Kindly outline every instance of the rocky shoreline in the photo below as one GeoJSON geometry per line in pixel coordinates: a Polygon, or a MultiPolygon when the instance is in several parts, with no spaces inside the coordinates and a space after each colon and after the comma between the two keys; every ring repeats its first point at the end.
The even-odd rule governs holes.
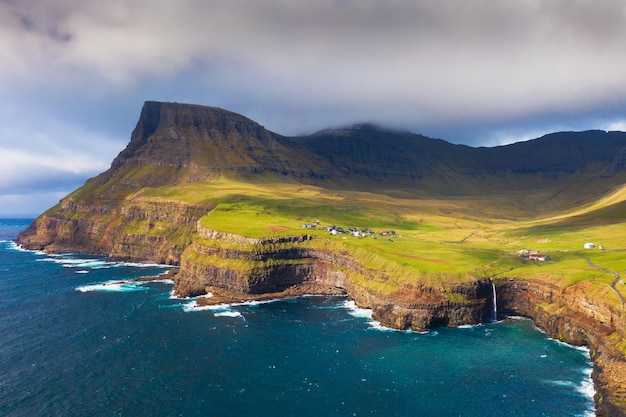
{"type": "MultiPolygon", "coordinates": [[[[199,305],[257,301],[313,294],[344,294],[355,301],[358,306],[372,309],[372,318],[391,328],[421,330],[439,326],[456,326],[490,321],[492,311],[492,281],[486,278],[460,284],[445,291],[424,286],[402,289],[391,294],[385,294],[362,285],[369,280],[383,282],[389,278],[385,273],[363,267],[346,253],[309,244],[314,237],[305,235],[260,239],[253,239],[206,229],[198,221],[195,225],[197,236],[180,254],[180,267],[170,270],[163,279],[171,279],[174,283],[174,292],[181,297],[195,296],[199,305]]],[[[594,300],[586,297],[582,289],[557,287],[546,282],[507,277],[494,279],[497,290],[498,311],[504,314],[528,317],[551,337],[571,344],[588,346],[594,365],[592,376],[596,392],[595,399],[598,416],[626,416],[626,359],[615,342],[626,339],[626,323],[621,312],[608,305],[600,305],[594,300]]],[[[69,236],[59,244],[59,239],[47,236],[45,230],[59,230],[56,222],[48,227],[37,227],[38,234],[19,241],[24,247],[34,249],[82,251],[69,236]],[[51,241],[58,242],[51,246],[44,244],[51,241]]],[[[172,255],[162,256],[150,249],[143,256],[141,251],[129,257],[134,261],[178,263],[172,255]]],[[[120,252],[109,252],[111,258],[120,259],[120,252]]],[[[103,252],[94,247],[89,252],[103,252]]]]}
{"type": "MultiPolygon", "coordinates": [[[[405,284],[393,285],[394,278],[385,267],[359,260],[340,245],[315,241],[307,235],[254,239],[204,228],[199,221],[223,201],[231,203],[239,202],[239,194],[225,198],[220,190],[213,192],[200,183],[221,177],[268,184],[270,178],[324,188],[373,191],[383,189],[400,198],[450,198],[456,202],[459,196],[490,200],[489,207],[500,201],[516,213],[520,210],[530,216],[539,215],[542,204],[550,207],[549,213],[596,200],[624,184],[624,133],[598,131],[561,133],[506,147],[470,149],[413,134],[366,128],[340,132],[324,131],[307,137],[293,138],[276,135],[243,116],[217,108],[176,103],[146,102],[128,145],[113,162],[110,169],[92,179],[36,219],[17,240],[25,249],[102,254],[113,260],[180,265],[179,273],[171,276],[178,296],[207,296],[198,302],[232,302],[296,296],[305,293],[344,293],[362,307],[371,308],[374,319],[392,328],[422,330],[437,326],[455,326],[490,321],[493,310],[493,282],[497,288],[500,312],[529,317],[552,337],[574,344],[589,346],[594,363],[597,416],[626,416],[626,315],[623,308],[586,296],[586,290],[578,285],[566,288],[551,285],[551,279],[531,280],[482,274],[478,277],[445,277],[445,283],[423,278],[419,271],[406,271],[405,284]],[[575,192],[574,198],[553,199],[575,192]],[[499,194],[506,196],[505,200],[492,199],[499,194]],[[540,147],[541,159],[533,156],[540,147]]],[[[440,216],[469,215],[476,208],[454,212],[440,210],[440,216]]],[[[602,217],[606,212],[596,211],[594,216],[602,217]]]]}
{"type": "MultiPolygon", "coordinates": [[[[455,326],[488,322],[493,310],[491,280],[485,279],[459,285],[450,289],[450,293],[433,288],[423,287],[407,289],[386,295],[360,285],[355,275],[376,278],[376,272],[364,268],[345,254],[298,246],[312,238],[306,236],[260,240],[206,230],[199,224],[199,233],[206,241],[197,241],[183,253],[180,272],[174,276],[175,292],[180,296],[197,296],[198,306],[265,300],[313,294],[345,294],[359,306],[372,309],[372,317],[383,325],[397,329],[412,329],[418,331],[438,326],[455,326]],[[451,301],[450,294],[463,295],[461,300],[451,301]],[[222,250],[216,242],[232,248],[222,250]],[[239,245],[240,250],[232,250],[233,244],[239,245]],[[251,267],[247,269],[241,266],[249,263],[251,267]]],[[[594,366],[592,377],[596,391],[595,399],[598,416],[626,416],[626,360],[613,341],[612,335],[616,333],[623,337],[626,327],[622,315],[611,306],[594,304],[594,300],[585,298],[584,291],[560,287],[543,282],[509,277],[495,279],[498,309],[502,314],[522,316],[532,319],[536,325],[551,337],[573,345],[589,347],[594,366]]]]}

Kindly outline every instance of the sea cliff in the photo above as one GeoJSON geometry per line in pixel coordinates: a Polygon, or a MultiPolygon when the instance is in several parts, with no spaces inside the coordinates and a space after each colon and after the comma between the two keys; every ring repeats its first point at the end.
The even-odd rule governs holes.
{"type": "Polygon", "coordinates": [[[593,255],[619,272],[625,269],[622,253],[626,207],[625,132],[561,132],[525,143],[493,148],[473,148],[409,133],[362,125],[290,139],[269,131],[250,119],[222,109],[186,104],[146,102],[129,144],[112,163],[110,169],[92,179],[35,220],[18,238],[18,243],[29,249],[100,254],[118,260],[164,263],[179,266],[173,290],[180,296],[197,296],[200,304],[302,295],[307,293],[346,294],[360,306],[372,309],[373,318],[392,328],[422,330],[437,326],[476,324],[493,319],[493,287],[495,283],[499,313],[527,316],[551,336],[572,344],[589,346],[594,363],[597,416],[626,416],[626,331],[624,307],[615,296],[623,287],[609,287],[614,277],[593,268],[574,254],[578,239],[600,237],[616,248],[612,251],[597,252],[593,255]],[[543,245],[556,259],[541,265],[513,255],[520,245],[543,245]],[[302,229],[320,218],[329,224],[345,224],[341,235],[331,236],[325,229],[302,229]],[[381,233],[396,228],[393,234],[381,233]]]}
{"type": "Polygon", "coordinates": [[[183,254],[180,271],[174,278],[174,292],[180,296],[209,296],[200,299],[199,305],[309,294],[335,294],[344,292],[360,306],[372,309],[372,317],[386,326],[398,329],[423,330],[438,326],[455,326],[489,321],[496,307],[501,315],[512,315],[528,317],[551,337],[578,346],[588,346],[594,363],[593,378],[596,390],[597,416],[617,416],[625,414],[623,406],[626,395],[626,361],[614,342],[625,337],[626,321],[622,313],[609,304],[600,304],[586,296],[582,288],[563,288],[538,280],[527,280],[514,277],[499,278],[492,280],[480,279],[451,287],[448,291],[426,287],[408,288],[386,295],[357,283],[369,280],[380,281],[380,272],[363,267],[348,256],[320,249],[312,249],[308,243],[315,237],[302,235],[270,239],[253,239],[207,229],[198,223],[198,238],[183,254]],[[492,303],[495,284],[497,307],[492,303]]]}

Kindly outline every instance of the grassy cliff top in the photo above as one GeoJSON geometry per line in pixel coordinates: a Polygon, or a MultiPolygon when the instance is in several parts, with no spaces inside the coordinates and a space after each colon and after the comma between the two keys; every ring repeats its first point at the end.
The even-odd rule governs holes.
{"type": "Polygon", "coordinates": [[[626,275],[626,222],[622,221],[625,216],[626,187],[620,187],[598,201],[563,212],[545,212],[536,217],[531,211],[511,208],[507,195],[484,198],[400,198],[372,192],[340,191],[293,183],[266,181],[254,183],[222,177],[211,181],[178,186],[145,189],[139,198],[148,199],[163,198],[194,203],[209,203],[215,207],[200,220],[205,228],[254,238],[273,237],[305,234],[317,237],[305,245],[346,253],[367,268],[383,271],[391,278],[389,289],[415,285],[419,282],[435,286],[444,286],[475,279],[513,276],[549,281],[561,287],[589,283],[590,296],[600,297],[621,308],[615,289],[626,295],[626,286],[618,282],[613,291],[610,286],[615,277],[610,272],[626,275]],[[537,251],[550,257],[547,261],[534,261],[518,256],[520,250],[537,251]],[[331,234],[330,226],[343,229],[343,233],[331,234]],[[594,242],[595,249],[585,249],[583,244],[594,242]],[[315,228],[304,227],[319,222],[315,228]]]}

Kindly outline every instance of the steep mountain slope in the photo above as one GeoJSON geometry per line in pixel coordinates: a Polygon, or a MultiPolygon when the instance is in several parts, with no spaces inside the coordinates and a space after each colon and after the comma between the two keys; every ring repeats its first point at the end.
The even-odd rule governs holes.
{"type": "Polygon", "coordinates": [[[213,298],[198,298],[199,303],[224,302],[271,296],[345,292],[362,306],[372,308],[374,318],[391,327],[421,329],[437,325],[455,325],[487,321],[492,311],[492,282],[502,293],[502,311],[530,316],[554,337],[591,347],[594,359],[598,415],[626,415],[626,316],[619,274],[626,272],[623,237],[626,233],[626,133],[597,131],[557,133],[524,143],[492,148],[475,148],[365,124],[292,139],[275,134],[243,116],[222,109],[186,104],[146,102],[129,144],[113,162],[109,170],[92,179],[34,221],[17,239],[26,248],[53,251],[76,251],[103,254],[115,259],[180,264],[174,289],[179,296],[213,294],[213,298]],[[517,250],[525,248],[546,250],[556,260],[540,264],[515,256],[517,250]],[[610,251],[578,253],[584,242],[600,239],[610,251]]]}
{"type": "MultiPolygon", "coordinates": [[[[180,215],[188,223],[209,211],[215,204],[196,195],[183,199],[184,205],[177,205],[181,198],[168,201],[145,197],[145,189],[203,183],[223,177],[254,183],[299,183],[334,190],[370,191],[399,198],[467,198],[467,206],[471,209],[472,201],[490,198],[506,212],[507,207],[517,214],[531,217],[592,202],[626,181],[625,163],[626,133],[597,131],[552,134],[533,141],[494,148],[472,148],[405,132],[392,131],[369,125],[362,125],[344,129],[323,131],[307,137],[287,138],[271,132],[245,117],[222,109],[188,104],[146,102],[129,144],[112,163],[111,168],[88,182],[46,213],[19,237],[20,243],[28,247],[97,252],[111,256],[177,263],[182,249],[172,252],[169,246],[184,246],[181,232],[174,233],[180,241],[175,245],[168,245],[168,232],[159,235],[164,245],[163,251],[134,251],[130,254],[121,240],[142,235],[137,220],[154,218],[153,207],[166,203],[186,214],[162,216],[162,227],[169,230],[170,224],[178,224],[180,215]]],[[[149,234],[154,239],[154,224],[149,234]]]]}

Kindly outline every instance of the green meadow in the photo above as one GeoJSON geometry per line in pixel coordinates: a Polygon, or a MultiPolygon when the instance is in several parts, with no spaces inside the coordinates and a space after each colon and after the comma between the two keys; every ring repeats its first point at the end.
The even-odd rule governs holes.
{"type": "Polygon", "coordinates": [[[404,193],[399,197],[380,192],[359,192],[275,181],[270,177],[254,183],[220,177],[215,180],[168,187],[143,189],[135,198],[178,200],[212,207],[201,220],[204,227],[254,238],[308,234],[317,237],[303,244],[340,252],[348,255],[365,267],[380,272],[381,282],[362,283],[389,292],[423,283],[443,287],[479,278],[518,277],[547,280],[564,287],[585,283],[591,297],[600,297],[621,308],[621,302],[615,291],[626,295],[626,286],[619,281],[613,290],[610,286],[615,276],[609,272],[626,275],[626,208],[626,187],[619,189],[594,203],[564,211],[538,213],[521,208],[516,196],[507,194],[472,198],[426,198],[404,193]],[[356,237],[347,233],[332,236],[326,228],[332,225],[346,229],[369,230],[377,233],[356,237]],[[540,252],[550,257],[546,262],[532,261],[519,257],[516,252],[523,249],[540,252]],[[302,225],[319,221],[317,229],[305,229],[302,225]],[[596,249],[584,249],[583,244],[593,241],[596,249]],[[381,236],[382,231],[393,231],[395,235],[381,236]]]}

